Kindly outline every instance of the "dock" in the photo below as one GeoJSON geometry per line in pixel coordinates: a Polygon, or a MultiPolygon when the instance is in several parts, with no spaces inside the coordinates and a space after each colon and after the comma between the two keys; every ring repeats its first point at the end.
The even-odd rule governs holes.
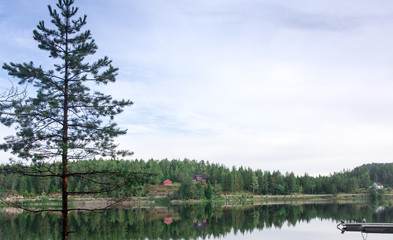
{"type": "Polygon", "coordinates": [[[347,231],[355,232],[372,233],[382,233],[393,234],[393,223],[368,223],[364,222],[360,223],[346,223],[342,220],[337,226],[338,229],[343,233],[347,231]]]}

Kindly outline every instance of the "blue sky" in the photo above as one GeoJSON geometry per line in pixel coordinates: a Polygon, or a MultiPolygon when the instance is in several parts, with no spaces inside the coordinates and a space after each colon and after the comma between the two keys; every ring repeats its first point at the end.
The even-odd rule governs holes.
{"type": "MultiPolygon", "coordinates": [[[[229,167],[241,165],[255,169],[289,171],[297,173],[326,174],[373,162],[392,162],[393,158],[393,80],[393,2],[389,0],[374,1],[358,0],[339,1],[223,0],[173,1],[161,0],[135,0],[97,1],[75,0],[80,12],[88,16],[87,29],[91,30],[99,48],[96,58],[107,55],[120,70],[117,82],[101,90],[118,98],[128,98],[134,101],[134,106],[123,113],[117,120],[121,127],[128,129],[128,134],[118,139],[121,148],[126,148],[135,152],[134,158],[175,159],[187,158],[225,164],[229,167]]],[[[39,21],[44,19],[49,25],[47,5],[57,1],[39,0],[6,0],[0,2],[0,62],[23,62],[33,60],[36,64],[51,65],[46,53],[39,50],[32,38],[32,32],[39,21]]],[[[6,71],[0,70],[0,88],[10,86],[6,71]]],[[[0,138],[13,133],[11,129],[1,128],[0,138]]],[[[7,154],[1,158],[6,162],[7,154]]]]}

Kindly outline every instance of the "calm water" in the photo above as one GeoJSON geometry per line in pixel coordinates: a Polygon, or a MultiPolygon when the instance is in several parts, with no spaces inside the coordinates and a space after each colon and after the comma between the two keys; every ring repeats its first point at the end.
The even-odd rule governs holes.
{"type": "MultiPolygon", "coordinates": [[[[343,234],[335,227],[340,220],[351,221],[361,221],[364,217],[369,222],[393,222],[393,209],[391,205],[371,204],[367,203],[349,204],[320,204],[288,205],[272,205],[227,207],[208,204],[195,206],[167,207],[135,209],[113,209],[103,213],[75,213],[70,216],[70,229],[75,231],[69,239],[265,239],[283,240],[288,239],[325,239],[360,240],[364,238],[371,239],[393,239],[393,234],[374,234],[362,235],[358,232],[347,232],[343,234]]],[[[51,214],[41,214],[17,213],[3,208],[0,212],[0,239],[60,239],[60,233],[61,219],[59,215],[51,214]]]]}

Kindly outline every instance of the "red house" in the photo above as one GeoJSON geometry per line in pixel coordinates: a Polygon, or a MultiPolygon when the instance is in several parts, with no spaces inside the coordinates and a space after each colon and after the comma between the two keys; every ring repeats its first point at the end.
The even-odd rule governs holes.
{"type": "Polygon", "coordinates": [[[193,180],[197,182],[201,181],[205,183],[206,183],[207,178],[206,175],[190,175],[190,176],[193,180]]]}
{"type": "Polygon", "coordinates": [[[160,183],[163,185],[168,185],[168,186],[172,185],[172,181],[168,179],[164,180],[160,183]]]}
{"type": "Polygon", "coordinates": [[[164,223],[169,225],[170,224],[174,221],[173,220],[172,218],[164,218],[163,221],[164,223]]]}

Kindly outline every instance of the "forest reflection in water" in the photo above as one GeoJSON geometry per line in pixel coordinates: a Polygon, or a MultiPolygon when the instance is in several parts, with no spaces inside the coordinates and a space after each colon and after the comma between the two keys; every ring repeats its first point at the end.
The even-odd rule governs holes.
{"type": "MultiPolygon", "coordinates": [[[[393,209],[391,205],[378,206],[367,203],[349,204],[313,204],[297,205],[291,204],[228,207],[210,204],[206,204],[187,206],[141,208],[125,209],[112,209],[102,213],[94,213],[78,212],[70,215],[70,229],[75,232],[71,234],[70,239],[193,239],[197,238],[206,239],[222,238],[229,239],[246,237],[251,238],[272,234],[272,239],[294,239],[277,237],[277,231],[285,232],[310,228],[319,231],[328,231],[338,238],[343,239],[363,239],[361,238],[348,238],[342,237],[338,230],[334,228],[335,224],[341,220],[350,221],[360,221],[365,218],[369,222],[393,222],[393,209]]],[[[10,212],[5,209],[0,209],[0,239],[61,239],[61,216],[54,214],[37,214],[10,212]]]]}

